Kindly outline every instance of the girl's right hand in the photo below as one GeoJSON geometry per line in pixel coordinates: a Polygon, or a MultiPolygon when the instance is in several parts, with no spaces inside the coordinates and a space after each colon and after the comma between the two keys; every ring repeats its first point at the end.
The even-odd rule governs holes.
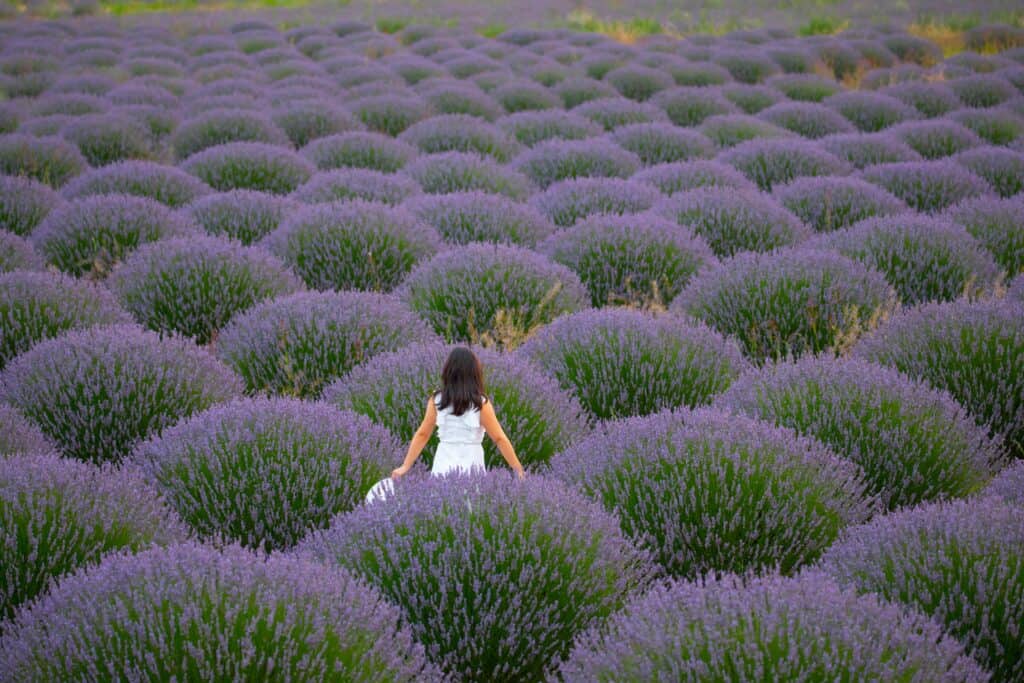
{"type": "Polygon", "coordinates": [[[408,468],[404,467],[400,467],[393,470],[390,476],[395,479],[399,478],[408,472],[408,468]]]}

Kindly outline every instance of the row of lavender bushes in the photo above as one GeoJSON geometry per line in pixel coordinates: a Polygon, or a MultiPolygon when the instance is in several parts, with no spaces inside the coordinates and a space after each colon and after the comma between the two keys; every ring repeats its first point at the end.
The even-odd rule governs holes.
{"type": "Polygon", "coordinates": [[[1003,26],[973,32],[972,50],[946,59],[931,42],[882,28],[807,39],[769,30],[622,45],[595,34],[513,29],[494,39],[419,25],[385,36],[356,21],[279,31],[257,20],[179,37],[86,21],[4,25],[0,69],[0,355],[0,668],[14,680],[231,679],[474,680],[1024,680],[1024,270],[1024,35],[1003,26]],[[399,461],[451,343],[473,343],[485,363],[489,394],[530,475],[516,482],[487,443],[488,475],[426,478],[434,444],[390,500],[363,505],[364,494],[399,461]]]}

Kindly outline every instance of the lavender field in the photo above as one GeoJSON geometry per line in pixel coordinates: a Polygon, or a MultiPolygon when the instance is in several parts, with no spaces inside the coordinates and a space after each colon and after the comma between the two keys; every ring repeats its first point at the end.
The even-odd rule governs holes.
{"type": "Polygon", "coordinates": [[[365,20],[322,8],[311,14],[194,13],[124,22],[102,16],[0,21],[0,681],[469,681],[476,682],[817,681],[1024,682],[1024,27],[983,22],[934,41],[917,28],[867,22],[807,29],[795,23],[685,34],[640,24],[536,26],[505,13],[500,24],[365,20]],[[486,444],[487,474],[429,476],[435,440],[389,498],[364,502],[369,488],[398,467],[451,347],[470,344],[484,363],[488,395],[528,474],[518,481],[492,444],[486,444]]]}

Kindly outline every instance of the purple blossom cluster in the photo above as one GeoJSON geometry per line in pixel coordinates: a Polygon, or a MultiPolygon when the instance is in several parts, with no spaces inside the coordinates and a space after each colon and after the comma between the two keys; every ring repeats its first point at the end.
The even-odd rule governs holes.
{"type": "Polygon", "coordinates": [[[12,405],[40,428],[66,456],[96,462],[121,460],[137,441],[159,431],[187,415],[242,394],[242,381],[208,352],[196,346],[191,340],[174,336],[162,336],[131,324],[99,325],[68,332],[40,342],[11,361],[0,372],[0,400],[12,405]]]}
{"type": "Polygon", "coordinates": [[[924,501],[969,495],[982,488],[998,469],[1003,458],[999,442],[990,438],[986,427],[977,425],[971,415],[947,393],[892,369],[857,359],[838,359],[823,357],[806,357],[796,361],[780,362],[743,376],[715,401],[715,405],[782,425],[818,439],[832,448],[836,453],[857,463],[864,471],[872,491],[889,509],[924,501]]]}
{"type": "Polygon", "coordinates": [[[906,604],[934,618],[999,680],[1017,680],[1024,674],[1024,649],[1018,628],[1024,619],[1024,582],[1019,571],[1024,555],[1024,508],[989,495],[975,500],[926,504],[881,516],[864,525],[850,528],[822,557],[821,566],[843,584],[865,593],[870,592],[892,602],[906,604]]]}
{"type": "Polygon", "coordinates": [[[706,404],[717,394],[725,390],[748,366],[737,344],[704,325],[670,313],[657,315],[621,308],[590,309],[561,317],[539,330],[516,353],[528,358],[557,380],[562,387],[575,395],[590,414],[601,419],[649,414],[663,409],[706,404]]]}
{"type": "Polygon", "coordinates": [[[655,574],[648,555],[624,538],[616,518],[565,484],[539,474],[517,483],[510,472],[475,474],[453,472],[442,476],[399,480],[392,496],[336,517],[329,529],[311,536],[297,547],[295,555],[351,570],[365,578],[400,608],[433,661],[452,675],[471,680],[541,680],[570,649],[574,636],[618,610],[632,591],[645,585],[655,574]]]}
{"type": "Polygon", "coordinates": [[[400,454],[401,444],[387,430],[361,415],[341,411],[330,405],[287,398],[257,398],[216,405],[181,422],[137,446],[130,456],[194,531],[201,537],[228,539],[249,547],[270,550],[289,548],[313,529],[326,527],[333,515],[360,505],[370,487],[387,473],[400,454]]]}
{"type": "MultiPolygon", "coordinates": [[[[194,537],[288,550],[340,512],[378,545],[346,546],[352,562],[375,572],[377,557],[418,576],[417,593],[385,590],[403,608],[384,607],[374,589],[315,565],[279,564],[236,548],[188,546],[143,560],[127,555],[34,589],[40,598],[0,627],[0,669],[16,680],[82,678],[330,678],[343,669],[353,680],[619,680],[764,678],[982,680],[985,676],[932,624],[822,582],[795,576],[851,524],[905,504],[963,497],[964,509],[1013,494],[1019,468],[993,475],[1021,449],[1020,371],[1024,289],[1024,34],[1014,27],[982,25],[963,33],[968,48],[945,59],[938,44],[892,25],[854,25],[835,35],[802,35],[770,26],[718,35],[642,36],[630,44],[593,31],[512,27],[494,38],[443,23],[371,22],[317,14],[317,23],[204,13],[202,22],[113,24],[83,19],[0,23],[0,453],[13,460],[49,452],[93,462],[132,460],[123,477],[150,477],[138,496],[173,501],[194,537]],[[427,509],[449,493],[424,489],[411,520],[362,518],[365,489],[386,477],[421,418],[452,342],[469,343],[483,360],[487,394],[525,467],[540,478],[551,462],[571,474],[529,493],[548,507],[514,519],[427,509]],[[657,559],[652,569],[699,581],[678,590],[695,613],[668,603],[604,620],[644,582],[602,596],[575,589],[615,579],[592,563],[613,561],[622,548],[657,559]],[[503,575],[530,587],[518,603],[496,585],[503,575]],[[580,533],[595,513],[614,548],[580,533]],[[477,557],[510,565],[481,578],[477,557]],[[751,572],[742,578],[708,579],[704,571],[751,572]]],[[[995,625],[1020,599],[971,578],[938,584],[926,612],[992,593],[1011,606],[945,629],[1000,680],[1019,679],[1020,633],[995,625]]],[[[52,528],[78,534],[72,515],[96,495],[67,486],[82,501],[39,513],[52,528]]],[[[28,527],[8,549],[47,548],[46,526],[28,527]]],[[[502,455],[487,441],[485,463],[504,470],[502,455]]],[[[435,435],[411,477],[433,463],[435,435]]],[[[501,505],[521,481],[486,495],[501,505]]]]}
{"type": "Polygon", "coordinates": [[[786,680],[829,679],[892,680],[917,677],[943,683],[973,683],[989,680],[989,674],[964,652],[964,647],[925,616],[867,595],[860,597],[820,572],[807,572],[791,579],[774,573],[758,578],[729,574],[705,577],[698,581],[675,581],[657,585],[631,601],[602,627],[592,627],[578,638],[571,653],[559,668],[559,680],[576,683],[598,680],[703,680],[756,679],[768,671],[786,680]]]}
{"type": "Polygon", "coordinates": [[[0,619],[9,619],[17,608],[46,590],[50,581],[97,562],[105,554],[121,549],[140,550],[152,544],[163,545],[189,539],[190,531],[137,471],[116,469],[110,466],[100,467],[42,452],[0,458],[0,549],[0,575],[3,579],[0,595],[0,619]]]}
{"type": "Polygon", "coordinates": [[[1011,503],[1024,506],[1024,460],[1017,460],[1003,469],[989,484],[984,491],[985,494],[999,497],[1011,503]]]}
{"type": "Polygon", "coordinates": [[[187,670],[204,679],[300,678],[314,672],[342,671],[354,681],[441,681],[441,673],[427,662],[423,646],[415,642],[399,611],[364,581],[342,569],[280,555],[265,559],[236,545],[218,549],[189,542],[140,552],[111,554],[100,564],[66,578],[56,588],[20,614],[0,639],[0,664],[11,681],[113,677],[118,679],[171,677],[187,670]]]}

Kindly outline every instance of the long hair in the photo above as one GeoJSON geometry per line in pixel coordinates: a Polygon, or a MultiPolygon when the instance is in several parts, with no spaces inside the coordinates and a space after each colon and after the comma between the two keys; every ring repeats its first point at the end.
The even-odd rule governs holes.
{"type": "Polygon", "coordinates": [[[482,408],[485,393],[482,364],[479,359],[468,347],[459,346],[451,351],[442,369],[442,385],[439,410],[451,406],[453,415],[461,415],[472,407],[482,408]]]}

